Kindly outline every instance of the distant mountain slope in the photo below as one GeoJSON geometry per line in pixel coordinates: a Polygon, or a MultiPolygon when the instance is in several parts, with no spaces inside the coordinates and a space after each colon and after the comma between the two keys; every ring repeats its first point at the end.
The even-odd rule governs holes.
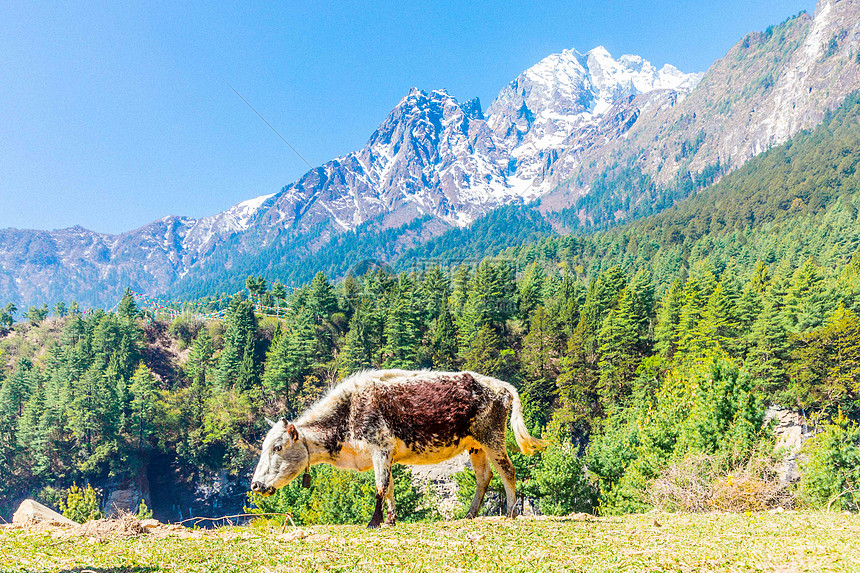
{"type": "Polygon", "coordinates": [[[783,142],[802,129],[816,126],[826,112],[839,106],[847,94],[860,87],[860,3],[856,0],[820,0],[813,18],[803,13],[763,32],[746,36],[710,68],[688,97],[681,99],[665,98],[661,101],[639,97],[630,98],[628,116],[637,116],[623,137],[590,146],[573,146],[555,161],[546,179],[556,184],[555,189],[541,199],[544,211],[560,210],[572,206],[582,226],[627,218],[641,201],[650,201],[654,198],[634,184],[607,187],[619,195],[615,199],[595,197],[591,187],[596,180],[612,181],[626,169],[647,175],[657,188],[672,187],[676,178],[695,180],[701,173],[713,170],[714,166],[737,168],[757,154],[783,142]]]}
{"type": "Polygon", "coordinates": [[[855,253],[860,253],[860,91],[848,96],[842,108],[826,115],[822,123],[812,131],[803,131],[785,143],[757,156],[710,188],[656,215],[609,230],[585,236],[550,236],[529,244],[506,249],[500,255],[523,263],[535,261],[553,265],[564,262],[590,276],[617,265],[629,274],[642,266],[652,269],[657,285],[664,287],[694,260],[708,259],[718,273],[730,267],[735,275],[750,274],[759,261],[772,265],[801,265],[809,256],[828,268],[844,264],[855,253]]]}
{"type": "MultiPolygon", "coordinates": [[[[860,87],[860,0],[820,0],[814,19],[805,13],[742,40],[703,75],[685,74],[668,65],[658,69],[636,55],[613,59],[602,47],[583,54],[571,50],[545,58],[506,86],[484,114],[477,99],[462,104],[444,90],[428,92],[412,89],[389,114],[363,148],[318,166],[279,192],[250,199],[216,215],[198,220],[172,216],[115,237],[76,228],[50,232],[9,229],[0,231],[0,298],[22,305],[73,298],[88,304],[112,305],[126,286],[148,293],[191,294],[205,285],[231,291],[250,273],[303,280],[312,264],[336,274],[367,258],[390,260],[452,229],[463,228],[505,205],[523,205],[540,198],[540,209],[557,229],[597,229],[661,211],[804,128],[813,127],[851,91],[860,87]]],[[[500,247],[515,240],[503,227],[489,244],[500,247]]],[[[530,214],[522,222],[533,226],[526,235],[534,239],[545,231],[530,214]]],[[[454,233],[438,238],[438,244],[471,235],[454,233]]]]}

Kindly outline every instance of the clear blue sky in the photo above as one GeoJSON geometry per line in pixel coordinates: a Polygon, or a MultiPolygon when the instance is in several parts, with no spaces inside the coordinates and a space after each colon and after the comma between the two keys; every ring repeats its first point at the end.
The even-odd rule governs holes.
{"type": "Polygon", "coordinates": [[[207,216],[251,197],[276,192],[308,169],[224,83],[229,82],[315,166],[359,147],[412,85],[425,90],[445,88],[461,101],[479,96],[485,109],[504,84],[547,55],[571,47],[583,52],[602,44],[614,55],[639,54],[659,67],[668,62],[685,71],[704,71],[746,33],[767,28],[802,10],[814,11],[813,0],[733,0],[721,1],[622,0],[569,2],[455,1],[246,2],[199,5],[173,1],[68,3],[32,1],[0,3],[0,216],[0,227],[50,229],[81,225],[100,232],[119,233],[168,215],[207,216]]]}

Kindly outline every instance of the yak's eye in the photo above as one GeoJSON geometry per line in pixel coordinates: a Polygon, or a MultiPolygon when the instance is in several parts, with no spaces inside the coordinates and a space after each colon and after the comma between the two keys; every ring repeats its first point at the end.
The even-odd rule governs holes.
{"type": "Polygon", "coordinates": [[[277,445],[273,447],[273,451],[278,452],[280,452],[283,446],[277,445]]]}

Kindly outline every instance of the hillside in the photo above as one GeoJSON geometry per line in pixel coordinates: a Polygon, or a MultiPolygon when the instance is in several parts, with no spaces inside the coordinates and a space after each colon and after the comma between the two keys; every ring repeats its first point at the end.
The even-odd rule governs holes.
{"type": "Polygon", "coordinates": [[[570,262],[584,267],[590,276],[617,265],[627,272],[649,267],[660,284],[667,286],[682,268],[689,268],[697,261],[707,260],[717,269],[730,265],[734,273],[750,273],[758,261],[770,264],[782,262],[797,265],[811,256],[824,266],[838,269],[860,246],[857,216],[860,193],[860,153],[860,93],[848,97],[842,107],[826,116],[817,128],[802,132],[787,143],[762,154],[709,188],[659,214],[619,228],[585,237],[549,237],[533,244],[514,247],[503,252],[502,256],[521,261],[570,262]]]}

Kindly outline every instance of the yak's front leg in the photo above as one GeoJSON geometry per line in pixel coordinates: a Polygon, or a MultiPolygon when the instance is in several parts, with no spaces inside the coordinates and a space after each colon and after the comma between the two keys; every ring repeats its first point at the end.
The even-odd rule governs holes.
{"type": "Polygon", "coordinates": [[[375,493],[376,503],[375,510],[370,522],[367,527],[374,528],[381,526],[383,519],[383,501],[387,499],[390,489],[392,497],[390,501],[390,518],[393,524],[394,507],[393,502],[393,487],[391,475],[392,453],[390,450],[377,450],[372,455],[372,460],[375,477],[375,493]]]}

